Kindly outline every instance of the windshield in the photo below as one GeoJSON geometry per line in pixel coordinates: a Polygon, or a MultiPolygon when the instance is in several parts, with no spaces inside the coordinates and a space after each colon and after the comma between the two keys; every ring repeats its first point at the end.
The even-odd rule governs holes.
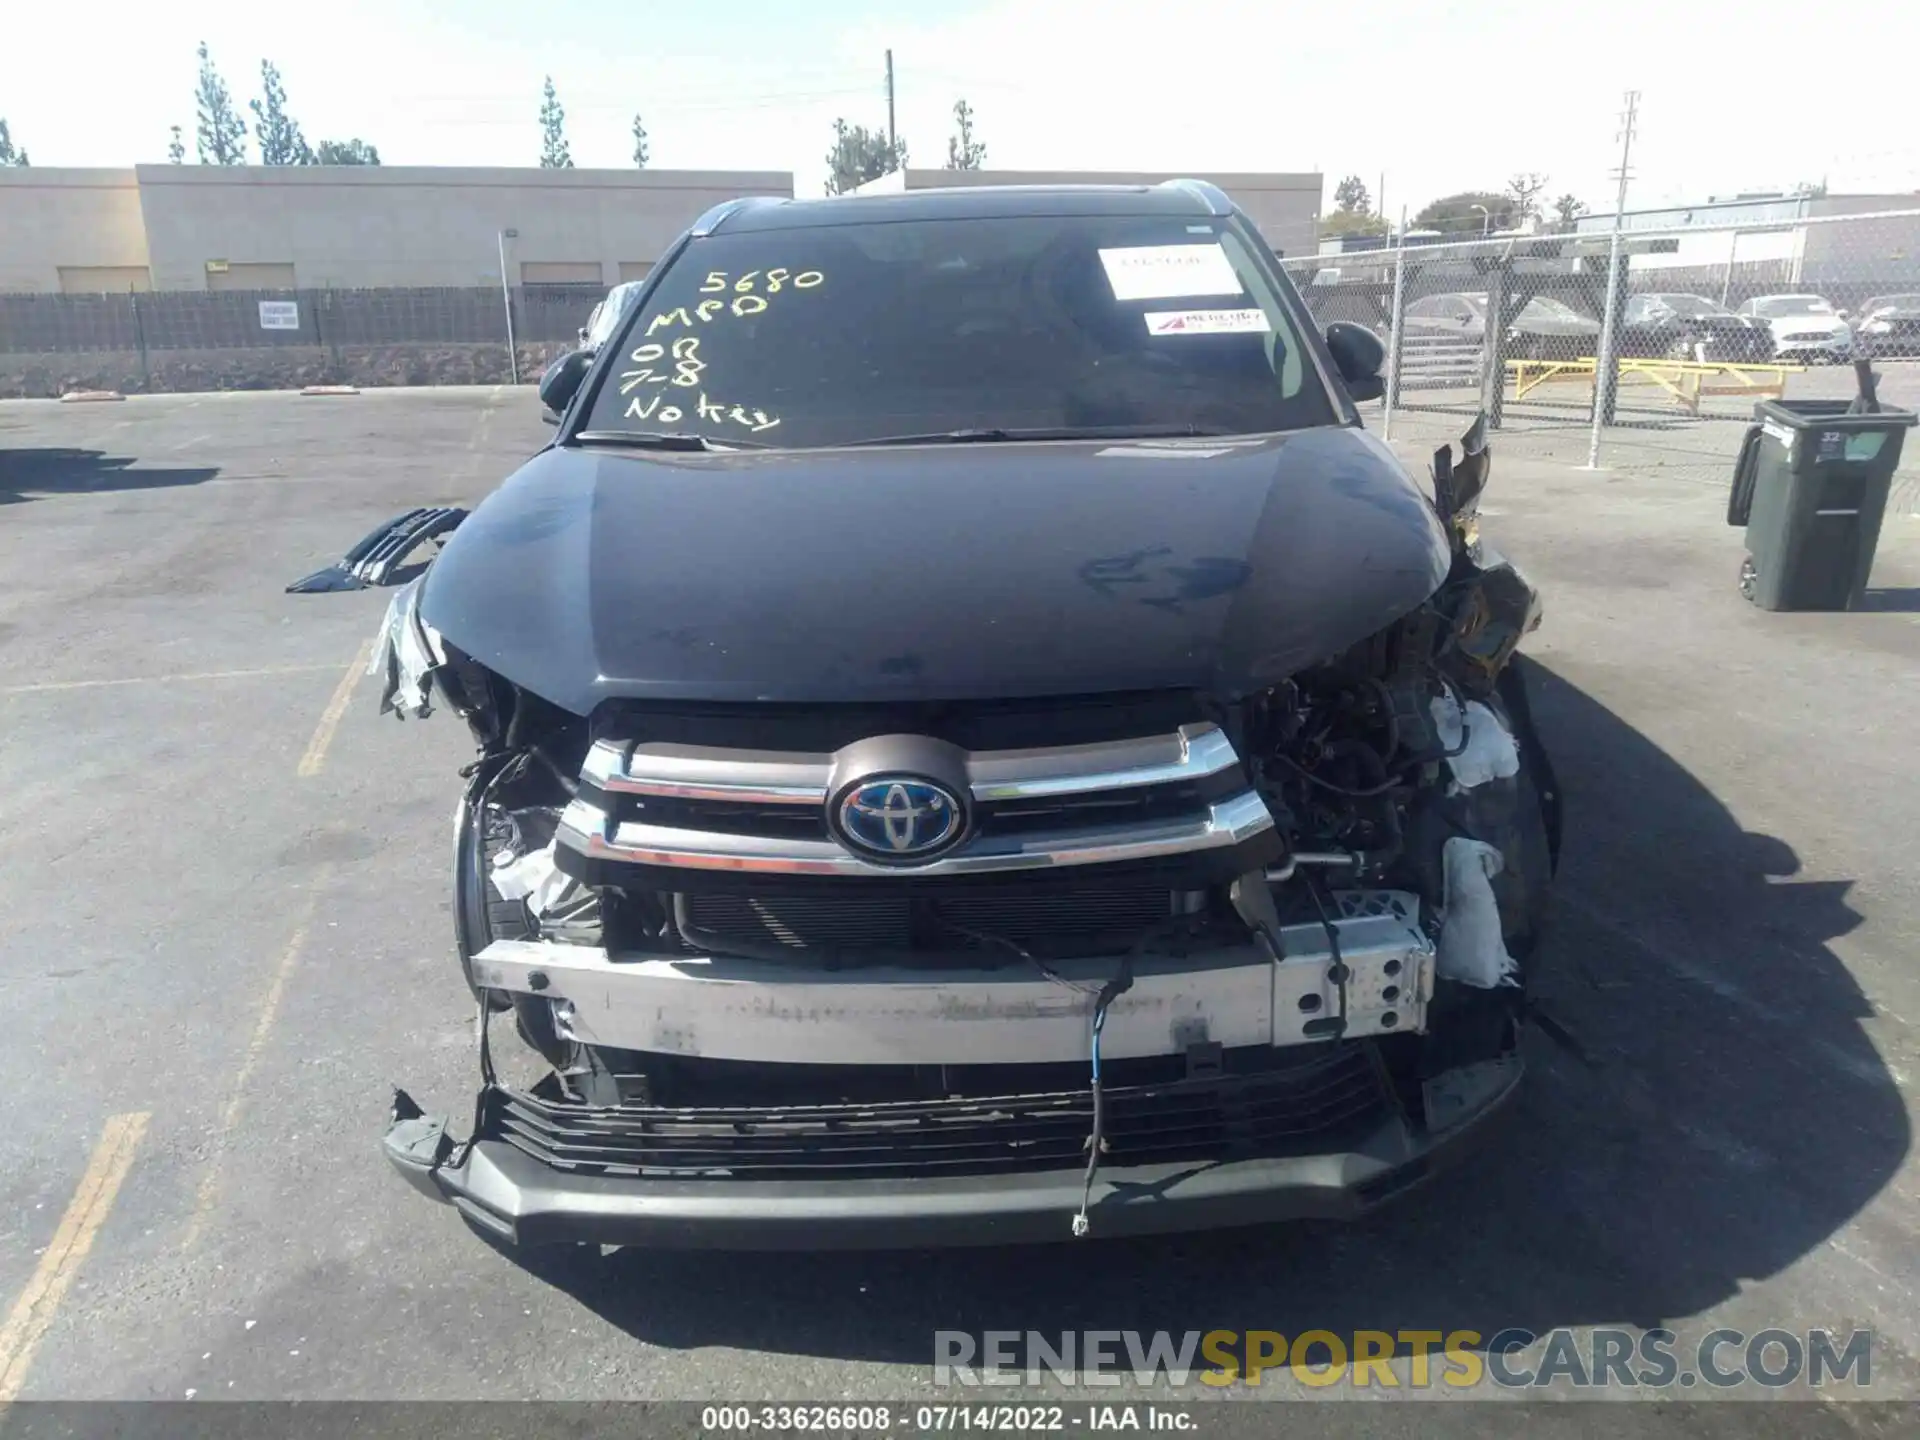
{"type": "Polygon", "coordinates": [[[1725,307],[1703,297],[1684,294],[1660,294],[1647,297],[1649,303],[1656,308],[1663,307],[1680,316],[1693,318],[1729,314],[1725,307]]]}
{"type": "Polygon", "coordinates": [[[1559,322],[1584,322],[1587,318],[1561,301],[1545,296],[1537,296],[1528,302],[1519,313],[1519,319],[1548,320],[1559,322]]]}
{"type": "Polygon", "coordinates": [[[1222,222],[1150,216],[1025,216],[866,223],[716,235],[694,240],[673,260],[621,336],[618,363],[599,383],[585,430],[683,432],[719,442],[813,448],[962,430],[1069,430],[1123,427],[1166,433],[1253,434],[1331,423],[1335,414],[1279,293],[1238,233],[1222,222]]]}
{"type": "Polygon", "coordinates": [[[1920,295],[1910,295],[1876,296],[1864,302],[1862,309],[1862,314],[1872,314],[1884,311],[1909,311],[1920,310],[1920,295]]]}
{"type": "Polygon", "coordinates": [[[1756,299],[1753,303],[1754,312],[1762,316],[1773,317],[1804,315],[1831,315],[1834,309],[1824,298],[1817,296],[1775,296],[1756,299]]]}

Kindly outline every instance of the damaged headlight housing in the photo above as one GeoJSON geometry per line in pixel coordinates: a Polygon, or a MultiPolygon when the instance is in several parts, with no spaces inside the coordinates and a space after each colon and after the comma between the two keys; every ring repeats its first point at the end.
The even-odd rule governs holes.
{"type": "Polygon", "coordinates": [[[367,674],[382,678],[380,712],[421,719],[432,713],[433,672],[447,662],[439,635],[419,616],[419,602],[426,575],[416,577],[393,595],[377,635],[367,674]]]}

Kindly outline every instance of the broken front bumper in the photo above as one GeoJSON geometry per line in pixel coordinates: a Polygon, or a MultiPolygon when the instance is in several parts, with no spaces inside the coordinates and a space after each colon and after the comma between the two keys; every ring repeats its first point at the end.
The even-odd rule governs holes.
{"type": "MultiPolygon", "coordinates": [[[[1102,1089],[1106,1136],[1089,1216],[1093,1235],[1179,1230],[1294,1217],[1355,1215],[1415,1182],[1507,1097],[1520,1074],[1512,1056],[1451,1070],[1431,1082],[1410,1116],[1373,1048],[1376,1038],[1424,1031],[1436,958],[1412,896],[1390,890],[1339,893],[1327,922],[1275,927],[1276,942],[1133,959],[1133,984],[1106,1011],[1101,1053],[1106,1063],[1146,1062],[1133,1084],[1111,1079],[1102,1089]]],[[[424,1194],[453,1204],[478,1228],[512,1244],[582,1242],[747,1248],[876,1247],[1066,1239],[1084,1186],[1092,1100],[1088,1088],[875,1102],[724,1107],[598,1104],[509,1089],[490,1080],[481,1092],[472,1138],[459,1142],[402,1096],[384,1148],[392,1164],[424,1194]]],[[[1087,1064],[1092,1001],[1116,957],[1024,965],[844,969],[737,957],[630,955],[548,942],[495,942],[473,960],[476,984],[549,1007],[556,1032],[596,1051],[812,1067],[952,1066],[1021,1076],[1087,1064]]]]}
{"type": "MultiPolygon", "coordinates": [[[[1008,1173],[841,1180],[653,1179],[558,1170],[516,1144],[508,1111],[527,1098],[492,1088],[481,1096],[482,1136],[464,1145],[449,1138],[444,1119],[421,1116],[402,1095],[383,1149],[396,1169],[424,1195],[453,1205],[474,1227],[505,1244],[528,1247],[570,1243],[724,1249],[854,1249],[1063,1241],[1081,1201],[1083,1166],[1008,1173]]],[[[1520,1061],[1511,1057],[1449,1072],[1428,1085],[1429,1125],[1419,1130],[1403,1116],[1388,1115],[1331,1150],[1269,1158],[1103,1167],[1091,1193],[1090,1233],[1097,1237],[1150,1234],[1296,1219],[1355,1217],[1409,1189],[1461,1154],[1511,1096],[1521,1077],[1520,1061]]]]}

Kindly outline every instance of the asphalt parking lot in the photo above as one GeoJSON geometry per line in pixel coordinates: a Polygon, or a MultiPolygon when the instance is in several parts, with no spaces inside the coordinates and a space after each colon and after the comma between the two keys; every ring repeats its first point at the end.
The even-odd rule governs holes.
{"type": "MultiPolygon", "coordinates": [[[[1519,1112],[1484,1158],[1365,1223],[984,1253],[755,1257],[620,1252],[547,1279],[512,1264],[391,1176],[377,1149],[393,1085],[459,1114],[475,1084],[471,1008],[451,956],[446,843],[468,737],[450,715],[403,726],[379,715],[360,670],[386,594],[283,595],[382,518],[419,503],[473,503],[545,437],[530,390],[366,392],[360,396],[168,395],[105,405],[0,402],[0,1104],[0,1399],[926,1398],[934,1330],[1477,1329],[1625,1326],[1874,1329],[1873,1395],[1920,1397],[1920,1170],[1910,1155],[1920,1050],[1920,881],[1912,846],[1920,811],[1920,515],[1890,514],[1867,613],[1766,616],[1739,599],[1723,485],[1629,469],[1599,475],[1497,454],[1483,529],[1541,582],[1548,615],[1528,647],[1546,673],[1536,707],[1567,796],[1567,853],[1556,895],[1547,1004],[1570,1041],[1539,1039],[1519,1112]]],[[[1741,1411],[1744,1433],[1860,1433],[1846,1406],[1741,1411]]],[[[1247,1399],[1325,1394],[1275,1374],[1247,1399]]],[[[1609,1434],[1653,1425],[1651,1405],[1612,1418],[1609,1434]]],[[[1374,1410],[1371,1435],[1430,1423],[1374,1410]]]]}

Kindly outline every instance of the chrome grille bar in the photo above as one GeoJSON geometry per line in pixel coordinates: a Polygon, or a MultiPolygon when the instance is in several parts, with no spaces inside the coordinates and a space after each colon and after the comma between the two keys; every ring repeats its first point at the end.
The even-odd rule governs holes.
{"type": "Polygon", "coordinates": [[[940,877],[1137,861],[1234,846],[1273,828],[1273,818],[1258,794],[1248,791],[1175,820],[1003,837],[982,837],[953,852],[910,866],[877,864],[854,854],[832,841],[692,830],[633,822],[615,822],[590,801],[575,799],[562,814],[558,831],[559,842],[589,858],[673,868],[827,876],[896,877],[903,875],[940,877]]]}
{"type": "MultiPolygon", "coordinates": [[[[965,759],[972,796],[976,803],[1051,798],[1196,781],[1221,773],[1239,763],[1231,743],[1218,726],[1207,723],[1183,726],[1177,733],[1122,741],[1049,748],[974,752],[965,759]]],[[[835,757],[830,754],[711,749],[675,744],[644,743],[629,747],[601,739],[591,747],[581,774],[587,781],[610,793],[681,799],[770,804],[822,804],[826,800],[835,757]]]]}

